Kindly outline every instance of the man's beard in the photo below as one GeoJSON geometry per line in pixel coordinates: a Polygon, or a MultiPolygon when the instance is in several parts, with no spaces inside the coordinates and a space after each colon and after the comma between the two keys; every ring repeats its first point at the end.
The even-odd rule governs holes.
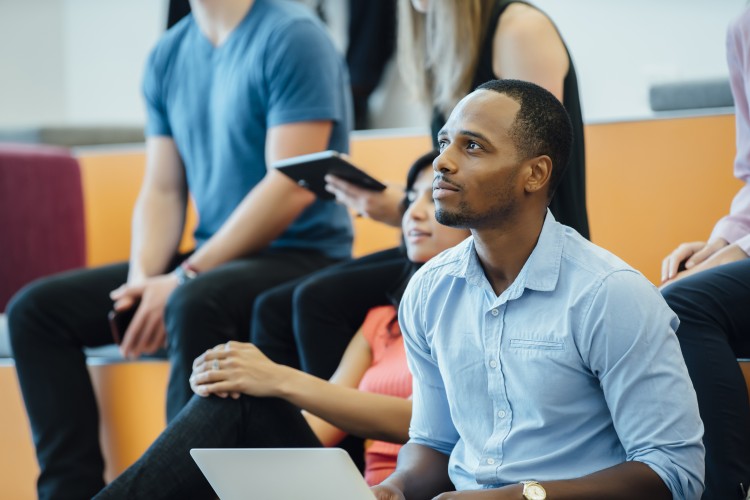
{"type": "Polygon", "coordinates": [[[465,201],[460,202],[455,210],[450,211],[441,207],[439,200],[435,201],[435,215],[437,222],[446,226],[465,229],[500,228],[514,220],[519,210],[519,202],[513,196],[511,181],[507,185],[500,187],[494,195],[495,199],[503,200],[502,204],[492,207],[483,213],[478,213],[470,208],[465,201]]]}

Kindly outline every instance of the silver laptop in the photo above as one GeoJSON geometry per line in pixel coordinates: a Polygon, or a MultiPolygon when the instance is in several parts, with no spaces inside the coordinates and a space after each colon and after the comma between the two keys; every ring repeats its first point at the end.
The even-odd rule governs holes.
{"type": "Polygon", "coordinates": [[[220,500],[361,500],[374,500],[373,496],[361,473],[344,450],[337,448],[309,448],[271,449],[252,448],[248,449],[190,449],[191,455],[218,496],[220,500]]]}

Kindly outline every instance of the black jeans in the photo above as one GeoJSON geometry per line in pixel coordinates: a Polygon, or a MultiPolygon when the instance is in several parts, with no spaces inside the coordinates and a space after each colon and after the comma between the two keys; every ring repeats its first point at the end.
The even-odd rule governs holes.
{"type": "Polygon", "coordinates": [[[259,296],[255,304],[251,330],[251,339],[268,357],[276,362],[297,368],[327,380],[335,371],[349,342],[362,324],[368,311],[373,307],[390,303],[389,293],[398,283],[408,262],[400,249],[394,248],[331,267],[316,273],[271,289],[259,296]]]}
{"type": "MultiPolygon", "coordinates": [[[[39,498],[89,498],[103,487],[103,462],[98,439],[98,412],[82,349],[113,343],[106,316],[113,305],[107,294],[126,280],[128,264],[119,264],[100,268],[68,272],[37,281],[27,286],[14,297],[8,309],[10,338],[22,393],[29,417],[41,472],[38,482],[39,498]]],[[[267,253],[230,262],[203,274],[175,290],[169,299],[165,312],[171,370],[167,398],[167,417],[170,421],[189,400],[192,394],[188,382],[194,358],[207,349],[229,340],[248,340],[253,303],[258,294],[285,281],[297,278],[333,263],[331,259],[315,252],[297,250],[267,253]]]]}
{"type": "Polygon", "coordinates": [[[267,448],[320,447],[321,443],[311,430],[298,408],[281,399],[243,396],[238,400],[195,396],[139,460],[95,497],[100,500],[109,499],[208,499],[217,497],[188,452],[193,448],[267,448]]]}
{"type": "Polygon", "coordinates": [[[704,443],[706,450],[706,489],[702,498],[712,500],[740,499],[738,492],[740,482],[747,488],[750,482],[750,405],[748,401],[747,388],[736,358],[750,357],[750,258],[745,260],[700,272],[665,288],[663,295],[681,321],[677,334],[689,373],[696,391],[701,417],[705,426],[704,443]]]}

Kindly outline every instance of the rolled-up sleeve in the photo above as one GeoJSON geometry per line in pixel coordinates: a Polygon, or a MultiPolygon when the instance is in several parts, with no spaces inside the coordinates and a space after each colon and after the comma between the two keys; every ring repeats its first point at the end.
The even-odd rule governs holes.
{"type": "Polygon", "coordinates": [[[581,325],[578,342],[591,370],[598,377],[611,413],[615,429],[626,452],[627,460],[645,463],[661,477],[676,499],[694,500],[700,498],[704,487],[704,448],[702,443],[703,427],[699,414],[696,396],[682,357],[675,331],[679,323],[677,318],[664,302],[657,290],[632,271],[618,271],[607,277],[593,297],[591,306],[581,325]]]}
{"type": "Polygon", "coordinates": [[[413,407],[409,433],[411,442],[429,447],[447,455],[451,452],[460,437],[452,421],[445,389],[437,363],[433,357],[426,336],[425,319],[423,315],[423,295],[428,287],[418,273],[411,281],[400,304],[399,311],[399,321],[406,349],[408,364],[413,377],[413,407]]]}

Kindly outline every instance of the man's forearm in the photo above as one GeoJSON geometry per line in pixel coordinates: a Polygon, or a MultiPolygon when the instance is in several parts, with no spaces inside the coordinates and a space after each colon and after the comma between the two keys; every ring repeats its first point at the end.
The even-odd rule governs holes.
{"type": "Polygon", "coordinates": [[[143,192],[137,200],[133,215],[130,266],[128,281],[132,283],[139,281],[144,278],[164,273],[167,266],[177,250],[184,229],[186,204],[186,196],[181,196],[177,193],[169,195],[143,192]]]}
{"type": "MultiPolygon", "coordinates": [[[[547,498],[558,500],[628,500],[636,498],[642,498],[652,500],[671,500],[672,494],[658,475],[646,464],[634,461],[625,463],[579,478],[567,480],[543,481],[539,482],[546,490],[547,498]]],[[[461,499],[472,500],[521,500],[523,487],[520,483],[494,489],[458,492],[440,496],[440,500],[457,500],[461,499]]],[[[529,480],[538,479],[530,477],[529,480]]]]}
{"type": "Polygon", "coordinates": [[[401,449],[398,456],[398,464],[395,472],[383,482],[397,488],[404,493],[405,497],[410,500],[430,499],[445,491],[450,491],[454,489],[448,475],[448,466],[449,456],[439,452],[429,447],[413,443],[407,443],[401,449]]]}
{"type": "Polygon", "coordinates": [[[279,172],[271,169],[266,176],[244,199],[216,234],[203,245],[190,259],[192,265],[200,271],[206,271],[231,260],[260,251],[265,248],[287,228],[315,199],[315,195],[299,186],[279,172]]]}

